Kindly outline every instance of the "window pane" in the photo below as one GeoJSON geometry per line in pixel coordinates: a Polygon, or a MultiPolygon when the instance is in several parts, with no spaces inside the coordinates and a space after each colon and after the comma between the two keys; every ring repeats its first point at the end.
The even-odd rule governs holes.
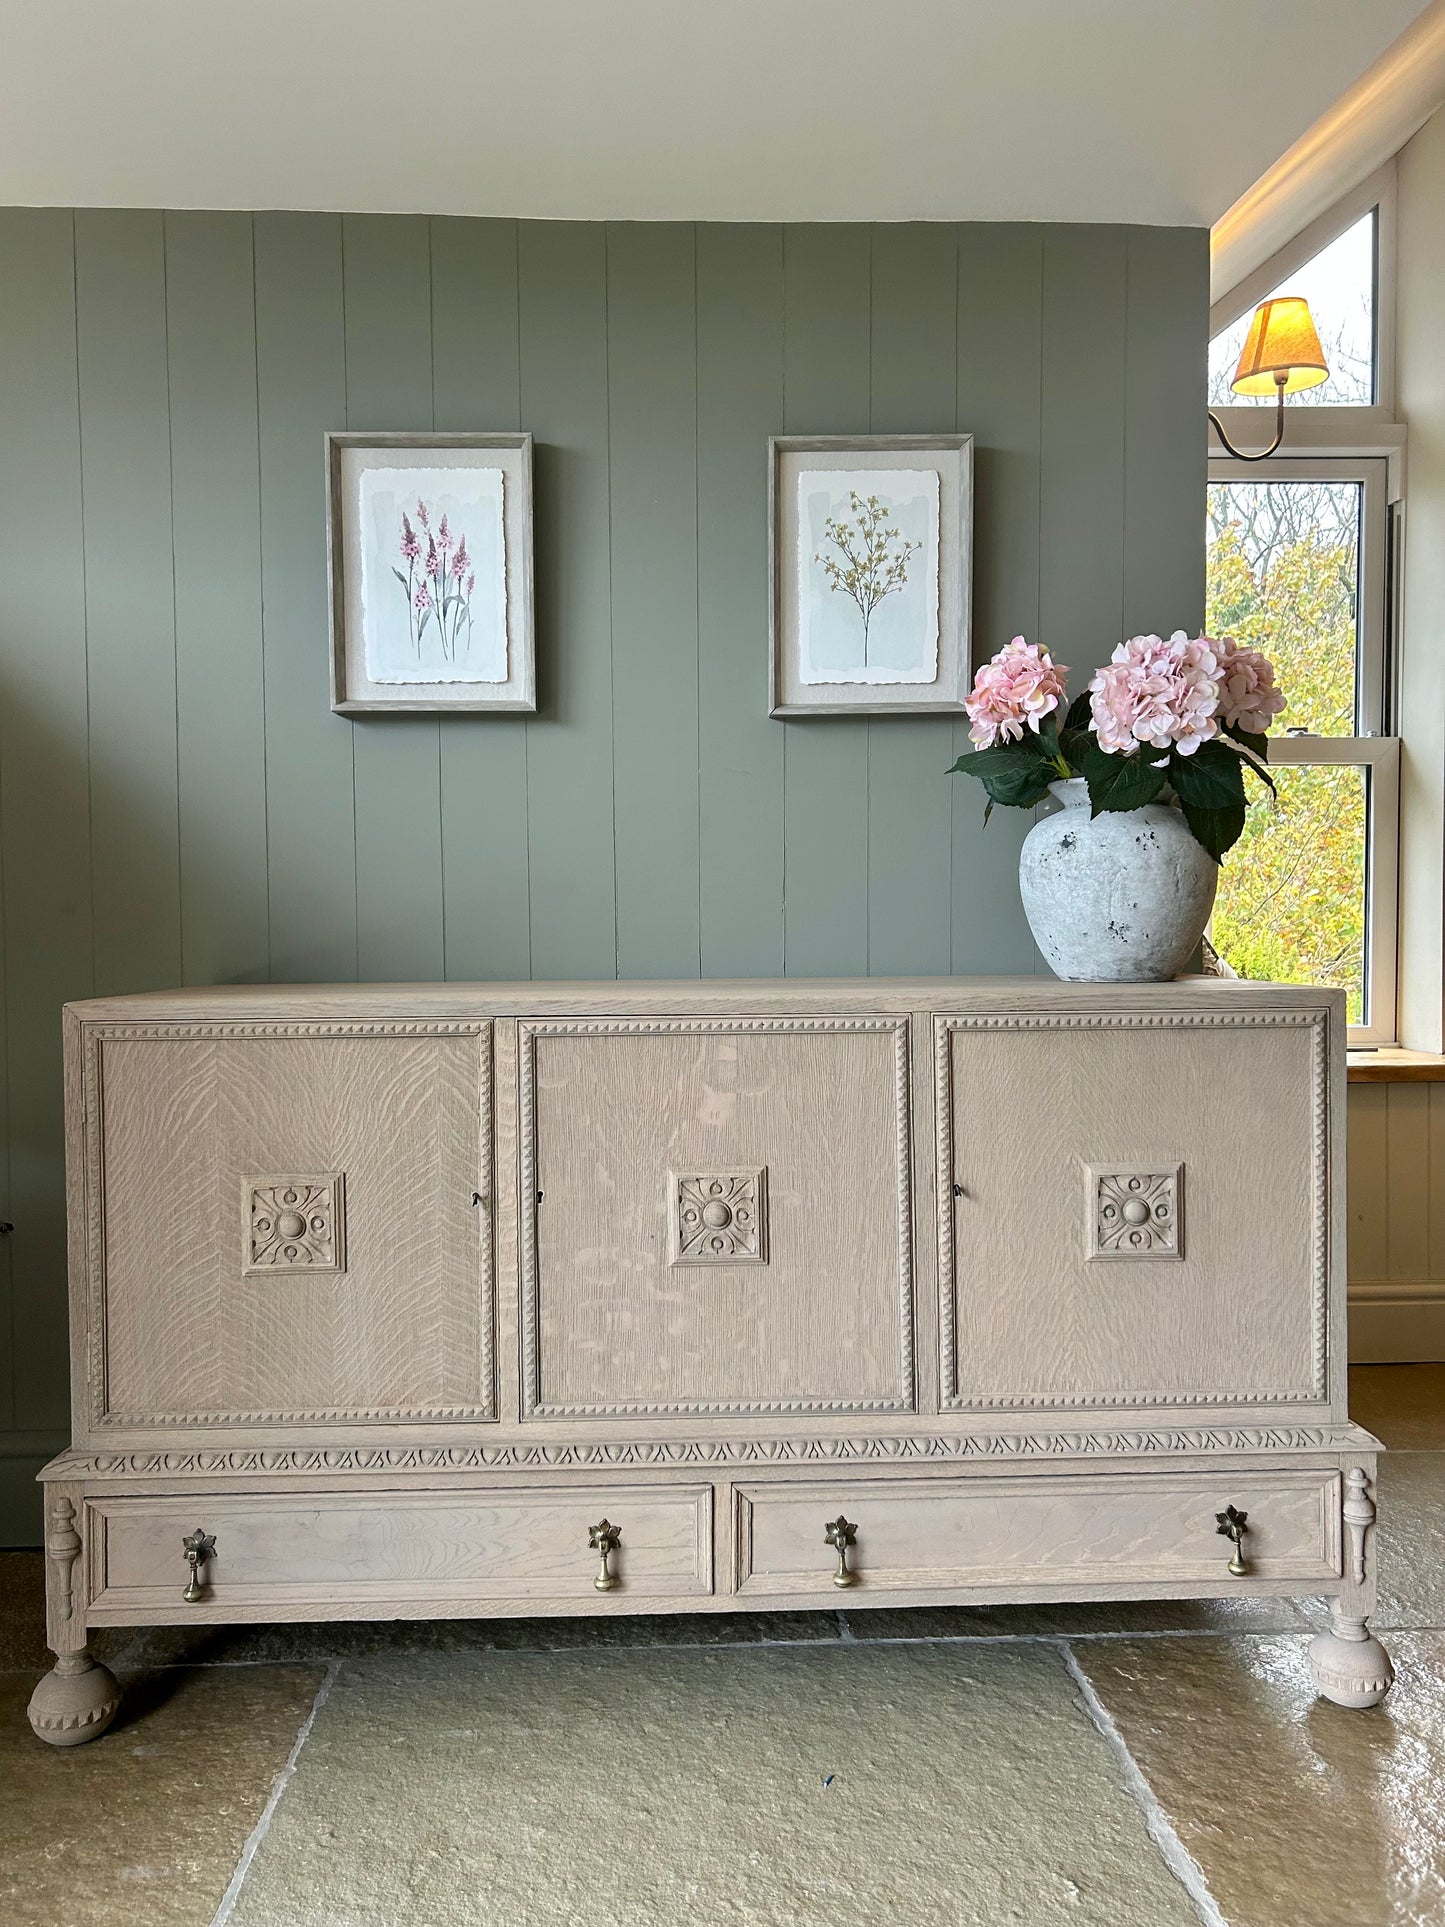
{"type": "Polygon", "coordinates": [[[1251,805],[1243,835],[1223,860],[1210,937],[1219,955],[1242,977],[1291,983],[1342,986],[1347,990],[1348,1022],[1367,1022],[1365,966],[1368,769],[1343,765],[1276,766],[1277,803],[1267,798],[1251,805]]]}
{"type": "MultiPolygon", "coordinates": [[[[1375,214],[1373,209],[1271,292],[1269,298],[1289,294],[1303,295],[1309,303],[1331,375],[1328,381],[1291,397],[1288,406],[1366,404],[1374,401],[1374,330],[1375,214]]],[[[1230,388],[1252,315],[1252,311],[1211,341],[1209,355],[1209,394],[1210,406],[1259,404],[1274,409],[1275,397],[1237,397],[1230,388]]]]}
{"type": "Polygon", "coordinates": [[[1207,633],[1258,647],[1271,659],[1287,705],[1276,727],[1326,734],[1356,734],[1360,529],[1364,490],[1360,481],[1233,481],[1209,484],[1207,495],[1207,633]]]}

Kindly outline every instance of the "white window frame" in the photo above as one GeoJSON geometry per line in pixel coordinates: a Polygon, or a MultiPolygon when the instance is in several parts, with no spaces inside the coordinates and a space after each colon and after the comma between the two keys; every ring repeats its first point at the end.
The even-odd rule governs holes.
{"type": "MultiPolygon", "coordinates": [[[[1375,364],[1374,401],[1370,404],[1327,404],[1319,408],[1295,409],[1288,418],[1291,435],[1300,417],[1318,415],[1334,418],[1339,425],[1359,426],[1396,421],[1396,385],[1397,187],[1396,164],[1393,158],[1254,271],[1211,304],[1209,342],[1255,308],[1261,300],[1369,212],[1376,209],[1376,272],[1373,307],[1375,364]]],[[[1251,420],[1258,436],[1262,411],[1258,405],[1231,405],[1219,412],[1233,441],[1235,426],[1242,423],[1247,447],[1251,420]]]]}
{"type": "MultiPolygon", "coordinates": [[[[1398,1039],[1399,971],[1400,736],[1388,733],[1401,725],[1391,710],[1396,675],[1397,577],[1401,502],[1405,484],[1405,429],[1396,419],[1396,165],[1393,158],[1211,305],[1210,342],[1368,212],[1376,209],[1376,271],[1374,295],[1375,400],[1370,404],[1337,404],[1287,409],[1285,443],[1279,455],[1244,466],[1224,455],[1207,423],[1209,481],[1356,479],[1363,484],[1357,649],[1357,735],[1351,736],[1284,735],[1271,737],[1271,760],[1281,765],[1344,764],[1369,770],[1366,870],[1366,1023],[1348,1028],[1351,1049],[1391,1045],[1398,1039]]],[[[1247,451],[1267,438],[1267,413],[1256,406],[1232,405],[1214,409],[1231,441],[1247,451]]]]}
{"type": "Polygon", "coordinates": [[[1270,761],[1280,766],[1350,766],[1368,770],[1366,849],[1365,958],[1365,1023],[1349,1025],[1348,1042],[1352,1048],[1375,1048],[1396,1042],[1398,1001],[1399,737],[1387,734],[1390,675],[1389,608],[1389,463],[1382,455],[1320,456],[1310,451],[1286,452],[1243,468],[1235,459],[1215,454],[1208,463],[1209,483],[1348,481],[1361,485],[1356,646],[1356,733],[1327,735],[1293,732],[1271,735],[1270,761]]]}

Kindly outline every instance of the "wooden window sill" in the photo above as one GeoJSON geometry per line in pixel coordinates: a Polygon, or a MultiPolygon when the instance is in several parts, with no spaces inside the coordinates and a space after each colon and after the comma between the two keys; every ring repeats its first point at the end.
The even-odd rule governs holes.
{"type": "Polygon", "coordinates": [[[1445,1081],[1445,1055],[1408,1050],[1397,1047],[1383,1047],[1375,1050],[1349,1051],[1348,1056],[1348,1079],[1350,1083],[1376,1083],[1402,1081],[1445,1081]]]}

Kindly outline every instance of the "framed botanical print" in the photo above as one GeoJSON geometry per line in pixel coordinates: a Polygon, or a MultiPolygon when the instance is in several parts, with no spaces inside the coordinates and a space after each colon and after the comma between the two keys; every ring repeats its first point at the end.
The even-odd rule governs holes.
{"type": "Polygon", "coordinates": [[[773,716],[960,713],[970,682],[972,436],[953,436],[775,437],[769,443],[771,710],[773,716]]]}
{"type": "Polygon", "coordinates": [[[433,712],[535,712],[532,528],[532,437],[521,433],[332,433],[327,436],[332,707],[345,714],[433,712]]]}

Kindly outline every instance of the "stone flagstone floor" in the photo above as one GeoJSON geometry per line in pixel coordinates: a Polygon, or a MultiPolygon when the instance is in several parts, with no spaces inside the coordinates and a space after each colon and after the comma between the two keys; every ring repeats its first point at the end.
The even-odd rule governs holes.
{"type": "Polygon", "coordinates": [[[106,1656],[128,1690],[120,1723],[96,1745],[55,1752],[32,1739],[23,1712],[43,1655],[38,1554],[0,1553],[0,1923],[16,1927],[794,1927],[1375,1927],[1445,1927],[1445,1365],[1357,1369],[1352,1413],[1392,1448],[1381,1469],[1381,1614],[1400,1680],[1382,1708],[1353,1714],[1313,1698],[1302,1656],[1316,1612],[1310,1602],[963,1609],[674,1619],[349,1625],[112,1634],[106,1656]]]}

